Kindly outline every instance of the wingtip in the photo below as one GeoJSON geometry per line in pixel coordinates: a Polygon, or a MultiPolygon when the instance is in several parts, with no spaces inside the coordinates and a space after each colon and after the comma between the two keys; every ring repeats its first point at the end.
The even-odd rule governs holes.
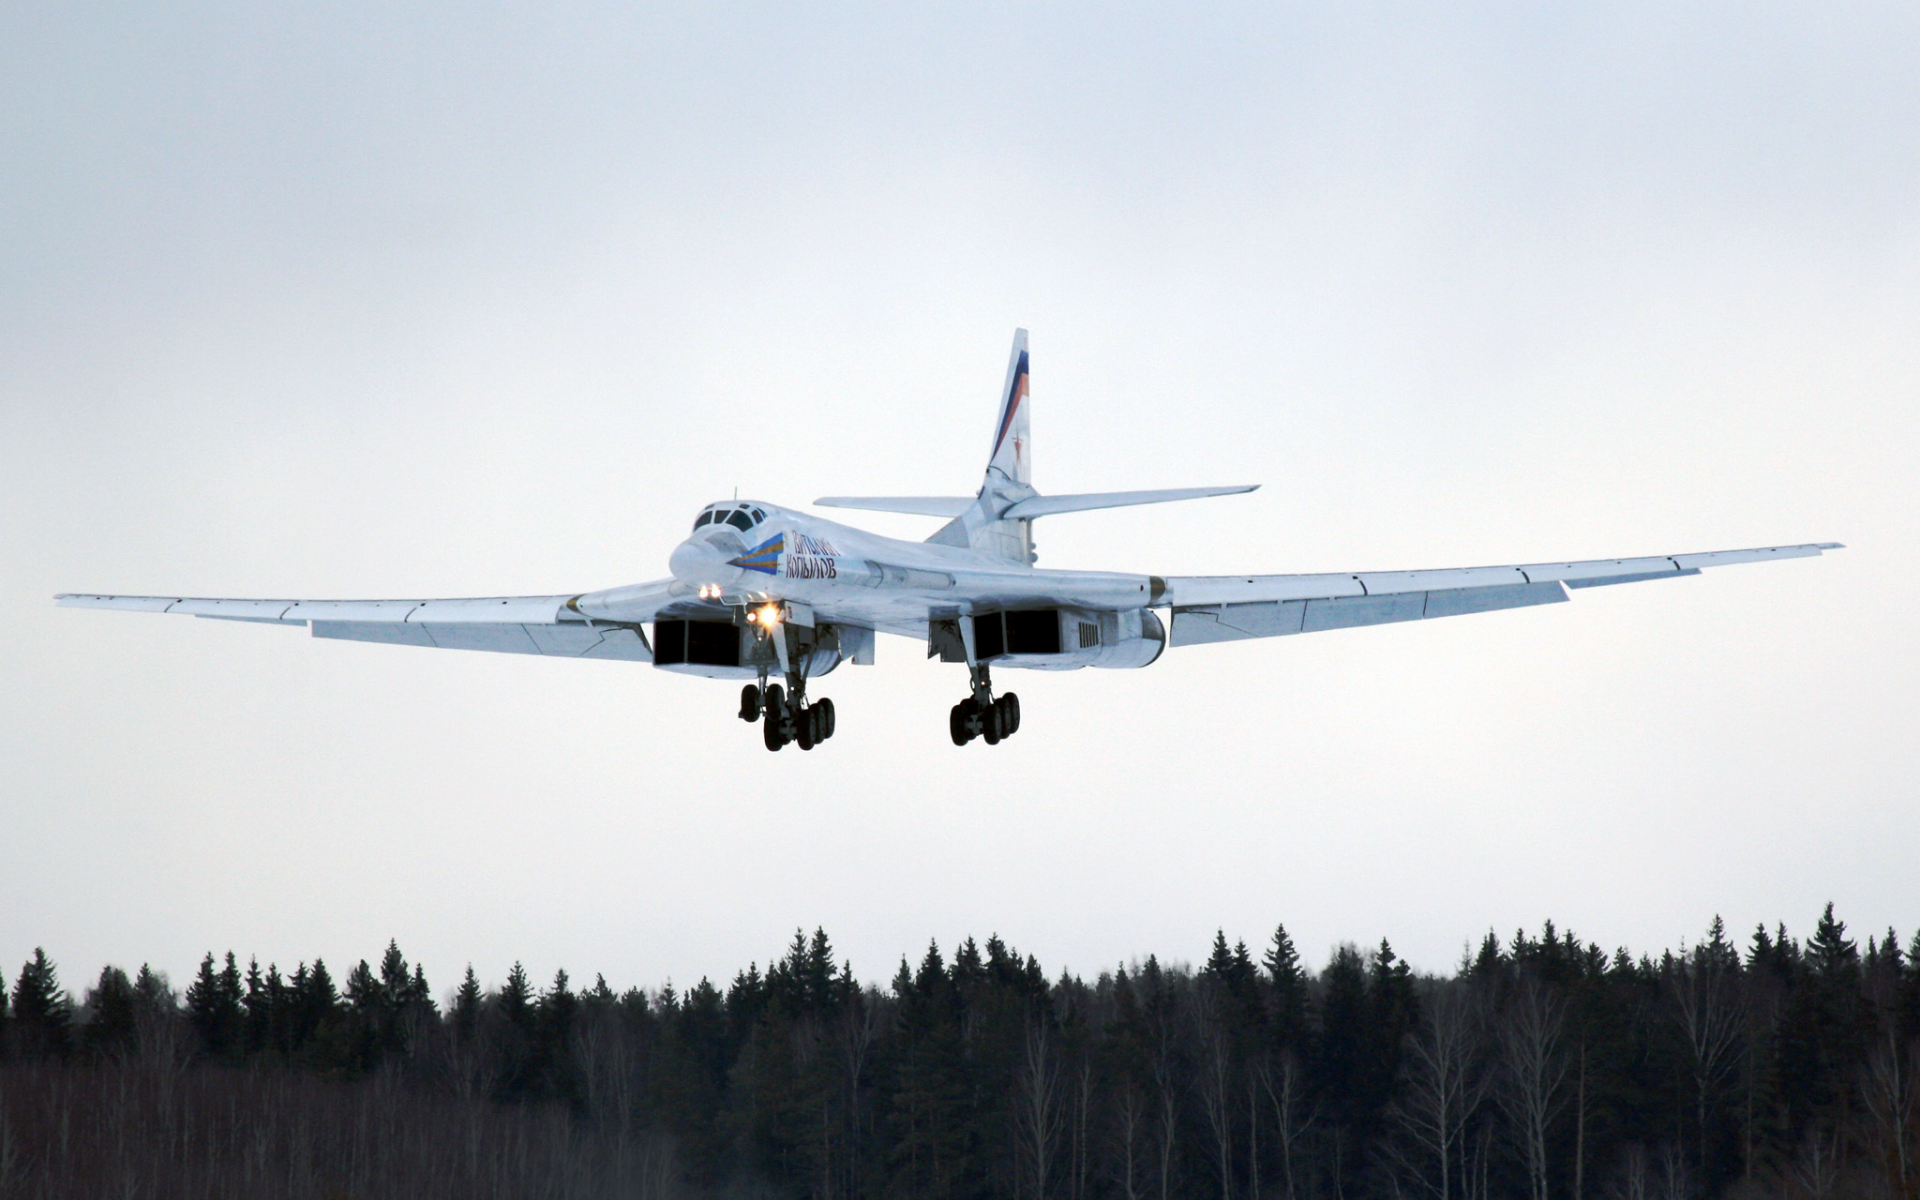
{"type": "Polygon", "coordinates": [[[1845,544],[1835,542],[1833,543],[1821,543],[1815,544],[1817,549],[1824,551],[1829,550],[1834,550],[1846,548],[1845,544]]]}

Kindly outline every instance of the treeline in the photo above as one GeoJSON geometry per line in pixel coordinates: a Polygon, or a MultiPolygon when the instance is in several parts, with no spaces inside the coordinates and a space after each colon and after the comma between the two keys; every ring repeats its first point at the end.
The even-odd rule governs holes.
{"type": "Polygon", "coordinates": [[[396,946],[336,982],[321,961],[283,972],[210,955],[182,995],[155,971],[107,968],[76,1004],[38,951],[0,1001],[0,1196],[690,1196],[1292,1200],[1721,1197],[1920,1197],[1920,934],[1905,951],[1892,930],[1860,947],[1829,908],[1803,943],[1779,927],[1734,944],[1717,918],[1696,945],[1653,957],[1611,953],[1554,928],[1485,940],[1451,977],[1416,976],[1389,948],[1340,947],[1317,973],[1306,970],[1283,927],[1256,951],[1218,936],[1199,969],[1147,961],[1097,976],[1055,978],[995,937],[904,961],[887,988],[860,983],[819,930],[720,988],[704,980],[684,992],[576,988],[564,971],[539,988],[517,964],[502,987],[484,992],[470,969],[444,1008],[396,946]]]}

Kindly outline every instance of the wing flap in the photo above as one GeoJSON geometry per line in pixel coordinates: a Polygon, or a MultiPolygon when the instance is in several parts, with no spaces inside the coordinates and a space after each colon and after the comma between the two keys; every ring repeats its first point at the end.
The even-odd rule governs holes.
{"type": "Polygon", "coordinates": [[[651,662],[651,653],[643,637],[635,629],[589,625],[583,622],[554,625],[488,624],[445,624],[316,620],[311,623],[313,637],[389,644],[568,657],[651,662]]]}
{"type": "Polygon", "coordinates": [[[1230,604],[1173,610],[1171,642],[1175,647],[1409,621],[1561,602],[1569,599],[1559,582],[1493,585],[1426,592],[1230,604]]]}

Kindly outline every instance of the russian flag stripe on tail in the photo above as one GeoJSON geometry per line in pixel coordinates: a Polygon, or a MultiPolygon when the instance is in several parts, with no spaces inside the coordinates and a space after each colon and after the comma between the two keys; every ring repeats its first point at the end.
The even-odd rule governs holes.
{"type": "Polygon", "coordinates": [[[1020,483],[1031,483],[1031,457],[1028,334],[1024,328],[1016,331],[1009,362],[988,470],[997,471],[1008,480],[1020,483]]]}

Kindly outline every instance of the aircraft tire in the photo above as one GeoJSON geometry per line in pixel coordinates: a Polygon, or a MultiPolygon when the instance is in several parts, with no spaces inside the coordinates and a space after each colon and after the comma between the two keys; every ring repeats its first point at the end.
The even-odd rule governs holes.
{"type": "Polygon", "coordinates": [[[1001,736],[1008,737],[1019,731],[1021,718],[1020,704],[1017,694],[1009,692],[1000,698],[995,704],[1003,710],[1004,730],[1001,736]]]}
{"type": "Polygon", "coordinates": [[[971,739],[971,734],[967,728],[966,715],[964,706],[965,702],[954,704],[950,712],[950,735],[953,742],[956,746],[965,746],[971,739]]]}
{"type": "Polygon", "coordinates": [[[819,741],[829,740],[834,734],[836,723],[836,715],[833,701],[829,698],[823,698],[814,707],[820,713],[821,727],[819,741]]]}
{"type": "Polygon", "coordinates": [[[803,751],[811,751],[817,743],[816,735],[818,727],[817,709],[810,707],[801,707],[797,713],[795,719],[796,735],[795,740],[803,751]]]}
{"type": "Polygon", "coordinates": [[[777,751],[782,748],[787,740],[782,732],[781,725],[784,712],[784,691],[780,684],[770,684],[766,690],[763,712],[763,740],[768,751],[777,751]]]}
{"type": "Polygon", "coordinates": [[[997,745],[1004,737],[1004,709],[996,703],[985,707],[981,714],[983,730],[982,737],[990,745],[997,745]]]}
{"type": "Polygon", "coordinates": [[[742,688],[739,716],[743,721],[752,722],[759,719],[762,709],[762,699],[759,687],[754,684],[747,684],[742,688]]]}

